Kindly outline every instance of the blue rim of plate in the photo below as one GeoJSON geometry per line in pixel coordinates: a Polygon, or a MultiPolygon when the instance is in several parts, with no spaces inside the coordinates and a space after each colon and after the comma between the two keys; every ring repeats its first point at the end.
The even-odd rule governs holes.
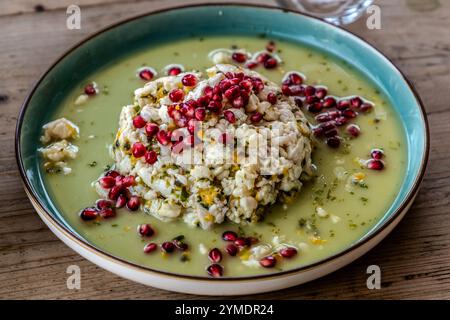
{"type": "Polygon", "coordinates": [[[15,140],[15,151],[18,168],[27,193],[33,203],[38,206],[41,211],[52,225],[60,229],[64,235],[93,253],[102,257],[141,271],[149,271],[164,276],[201,281],[239,281],[260,280],[291,275],[309,270],[325,264],[344,256],[367,243],[381,233],[408,208],[417,193],[424,176],[429,157],[430,139],[429,125],[423,103],[415,87],[403,73],[386,55],[359,36],[351,32],[308,14],[294,10],[268,5],[246,4],[235,2],[219,3],[202,3],[176,6],[152,11],[122,20],[96,32],[80,41],[60,56],[41,76],[35,83],[22,104],[16,125],[15,140]],[[103,33],[132,21],[153,15],[175,10],[203,7],[231,7],[234,6],[248,8],[259,8],[284,12],[302,16],[316,21],[337,29],[363,43],[382,57],[396,70],[403,79],[413,95],[420,109],[420,114],[425,128],[424,151],[421,161],[420,170],[410,189],[404,199],[391,215],[366,233],[358,240],[345,249],[326,258],[307,265],[283,271],[252,276],[212,278],[174,273],[150,268],[129,261],[99,249],[88,241],[75,233],[54,217],[42,204],[39,197],[34,190],[27,176],[20,150],[21,150],[20,137],[23,121],[28,105],[36,90],[49,73],[67,56],[87,42],[103,33]]]}

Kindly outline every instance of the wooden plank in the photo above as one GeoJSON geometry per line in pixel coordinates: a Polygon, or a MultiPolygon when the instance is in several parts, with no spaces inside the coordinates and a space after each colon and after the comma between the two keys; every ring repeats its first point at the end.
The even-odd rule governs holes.
{"type": "MultiPolygon", "coordinates": [[[[77,1],[82,8],[82,30],[70,31],[65,28],[65,10],[70,1],[49,0],[45,1],[20,0],[0,2],[0,63],[0,143],[3,147],[0,156],[0,169],[3,185],[0,191],[0,298],[92,299],[97,298],[154,299],[207,298],[168,292],[143,286],[120,278],[95,266],[75,253],[58,240],[39,219],[24,193],[16,167],[14,155],[14,127],[20,105],[35,80],[61,53],[87,35],[114,22],[150,10],[180,3],[176,1],[147,1],[89,0],[77,1]],[[82,289],[73,291],[66,289],[66,267],[72,264],[80,265],[82,272],[82,289]],[[43,5],[44,10],[36,9],[37,4],[43,5]]],[[[364,19],[348,27],[387,54],[414,82],[425,103],[430,123],[432,142],[430,161],[422,188],[412,209],[390,236],[373,250],[350,265],[330,275],[302,286],[276,292],[246,297],[261,299],[376,299],[450,299],[450,210],[450,139],[450,109],[447,102],[450,98],[450,34],[450,2],[441,1],[439,7],[424,6],[423,2],[413,0],[397,1],[382,0],[377,2],[382,9],[382,30],[367,30],[364,19]],[[366,267],[372,264],[380,265],[382,272],[382,290],[368,290],[366,286],[366,267]]]]}

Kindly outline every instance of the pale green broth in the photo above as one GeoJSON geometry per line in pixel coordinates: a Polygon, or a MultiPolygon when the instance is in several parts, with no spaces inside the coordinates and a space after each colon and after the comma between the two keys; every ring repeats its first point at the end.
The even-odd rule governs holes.
{"type": "MultiPolygon", "coordinates": [[[[286,240],[308,244],[295,258],[278,263],[275,269],[251,268],[243,265],[237,257],[223,256],[224,276],[238,277],[286,270],[307,265],[342,251],[368,232],[384,214],[395,198],[402,182],[406,158],[406,147],[403,131],[391,106],[375,87],[347,64],[316,51],[287,42],[277,41],[277,49],[284,62],[283,71],[297,70],[306,75],[308,83],[326,85],[331,94],[338,96],[359,95],[375,103],[377,114],[384,112],[387,119],[374,123],[375,112],[360,117],[355,121],[362,129],[361,137],[349,141],[350,148],[331,149],[322,142],[318,143],[312,159],[318,168],[318,175],[325,177],[305,185],[296,201],[286,211],[279,207],[272,208],[264,221],[253,225],[239,226],[227,223],[208,231],[197,228],[191,228],[182,222],[162,222],[141,212],[131,213],[120,209],[117,217],[95,223],[82,221],[78,215],[79,210],[93,204],[98,197],[91,185],[112,161],[108,154],[108,145],[112,143],[117,129],[119,113],[123,106],[132,102],[134,89],[144,86],[144,82],[136,77],[136,71],[140,66],[147,65],[156,69],[161,76],[164,66],[174,63],[183,64],[187,70],[197,69],[203,71],[212,65],[207,56],[212,49],[235,46],[255,53],[265,47],[266,39],[240,37],[215,37],[211,38],[196,38],[164,44],[142,50],[107,66],[81,83],[77,84],[54,115],[55,119],[64,116],[78,125],[80,129],[80,138],[74,142],[81,148],[77,159],[69,163],[74,170],[70,175],[54,174],[44,174],[50,195],[63,216],[78,233],[97,247],[111,254],[144,266],[169,272],[191,275],[206,275],[205,268],[209,263],[207,256],[200,253],[198,247],[201,242],[208,248],[218,247],[223,248],[226,243],[220,239],[224,230],[243,230],[247,236],[259,236],[262,242],[270,242],[274,235],[286,235],[286,240]],[[150,241],[137,235],[136,226],[141,223],[151,223],[158,233],[150,240],[159,243],[183,234],[190,247],[190,259],[182,262],[180,253],[163,256],[159,253],[147,254],[142,253],[143,246],[150,241]],[[369,151],[374,147],[383,148],[386,154],[386,168],[382,171],[361,170],[354,160],[357,156],[367,160],[369,151]],[[340,167],[351,173],[361,171],[366,174],[365,180],[367,187],[356,187],[352,193],[344,190],[345,180],[334,186],[336,167],[340,167]],[[98,83],[101,93],[80,107],[73,103],[89,80],[98,83]],[[327,241],[321,244],[311,244],[311,234],[299,226],[299,220],[313,218],[322,239],[327,241]],[[322,218],[315,216],[315,206],[320,202],[327,212],[341,218],[341,222],[333,223],[330,218],[322,218]]],[[[257,68],[258,72],[279,83],[284,73],[257,68]]]]}

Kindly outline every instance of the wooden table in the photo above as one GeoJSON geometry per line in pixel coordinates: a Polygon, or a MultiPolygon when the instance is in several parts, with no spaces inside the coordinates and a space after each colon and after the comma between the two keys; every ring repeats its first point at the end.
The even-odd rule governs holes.
{"type": "MultiPolygon", "coordinates": [[[[14,131],[19,108],[27,93],[38,77],[60,54],[86,36],[112,23],[140,13],[180,3],[176,1],[77,0],[82,12],[82,30],[67,30],[66,25],[66,9],[74,0],[16,0],[0,2],[0,146],[0,168],[2,185],[0,191],[0,298],[19,299],[112,299],[181,299],[206,298],[169,292],[148,287],[120,278],[92,264],[70,249],[54,236],[39,218],[26,197],[16,166],[14,152],[14,131]],[[66,267],[72,264],[80,265],[82,272],[81,290],[68,290],[66,286],[66,267]]],[[[450,76],[450,0],[384,0],[376,2],[381,6],[381,30],[367,30],[364,18],[348,28],[379,48],[401,68],[416,86],[424,101],[431,126],[431,154],[427,172],[421,190],[413,207],[397,228],[377,247],[354,263],[328,276],[298,287],[250,297],[265,299],[375,299],[450,299],[450,76]],[[382,273],[382,289],[369,291],[366,286],[366,267],[372,264],[380,265],[382,273]]]]}

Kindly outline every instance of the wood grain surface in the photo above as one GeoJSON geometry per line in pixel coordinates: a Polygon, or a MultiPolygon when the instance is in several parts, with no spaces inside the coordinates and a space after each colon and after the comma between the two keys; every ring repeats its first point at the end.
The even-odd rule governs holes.
{"type": "MultiPolygon", "coordinates": [[[[63,52],[86,36],[110,24],[140,13],[177,4],[197,1],[89,0],[75,1],[82,9],[82,30],[67,30],[65,26],[67,7],[73,0],[17,0],[13,1],[0,1],[0,145],[0,171],[2,184],[0,190],[0,299],[205,299],[209,298],[169,292],[148,287],[120,278],[92,264],[70,249],[54,236],[39,218],[25,195],[16,165],[14,151],[14,131],[19,108],[27,93],[39,76],[63,52]],[[80,265],[82,272],[81,290],[69,290],[66,286],[66,268],[72,264],[80,265]]],[[[400,67],[416,86],[425,104],[430,123],[431,135],[431,153],[427,172],[420,192],[412,208],[396,229],[377,247],[350,265],[330,275],[304,285],[276,292],[246,297],[266,299],[450,299],[450,70],[450,0],[383,0],[375,2],[381,7],[382,30],[367,30],[364,19],[347,27],[381,50],[400,67]],[[380,265],[382,273],[382,289],[369,291],[366,286],[366,267],[372,264],[380,265]]],[[[269,1],[255,0],[250,2],[273,3],[269,1]]]]}

